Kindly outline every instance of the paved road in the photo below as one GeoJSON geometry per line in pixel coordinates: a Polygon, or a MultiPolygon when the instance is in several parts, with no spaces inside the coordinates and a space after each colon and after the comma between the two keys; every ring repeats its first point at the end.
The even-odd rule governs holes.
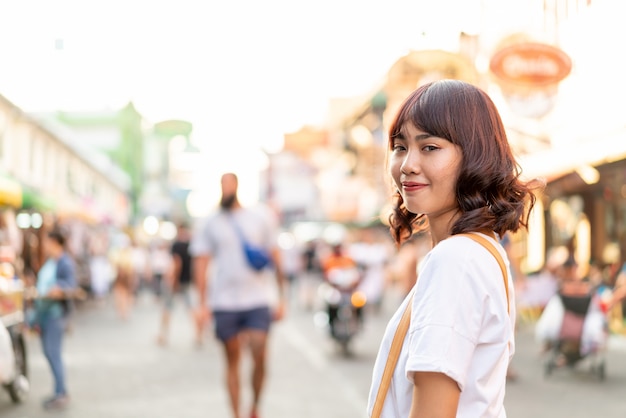
{"type": "MultiPolygon", "coordinates": [[[[172,332],[173,340],[167,348],[158,347],[155,343],[159,306],[147,295],[137,304],[132,318],[127,322],[120,322],[109,305],[101,306],[90,304],[81,308],[75,320],[74,332],[68,336],[65,349],[72,406],[62,413],[43,412],[39,400],[49,394],[52,383],[38,340],[33,335],[28,341],[32,387],[30,399],[23,405],[12,405],[6,393],[0,391],[0,415],[4,418],[35,418],[53,416],[72,418],[104,418],[167,417],[194,418],[198,417],[229,418],[226,396],[221,384],[223,374],[220,348],[212,341],[201,348],[193,347],[191,329],[181,305],[175,312],[172,332]]],[[[355,345],[353,358],[344,358],[328,340],[324,330],[315,326],[312,313],[293,309],[289,318],[275,327],[270,349],[270,366],[266,397],[262,407],[263,417],[280,418],[336,418],[363,417],[372,366],[378,343],[390,311],[386,309],[378,316],[368,318],[367,327],[355,345]]],[[[521,326],[515,363],[521,378],[508,386],[506,403],[509,418],[546,417],[623,417],[626,410],[626,345],[620,340],[614,340],[607,356],[607,380],[602,382],[582,371],[557,370],[549,379],[543,376],[542,362],[528,326],[521,326]]],[[[250,365],[245,361],[244,366],[247,378],[250,365]]],[[[243,401],[249,402],[250,396],[246,390],[243,401]]]]}

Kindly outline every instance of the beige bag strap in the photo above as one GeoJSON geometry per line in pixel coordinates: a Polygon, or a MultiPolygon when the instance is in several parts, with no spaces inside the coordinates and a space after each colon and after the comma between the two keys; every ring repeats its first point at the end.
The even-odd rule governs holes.
{"type": "Polygon", "coordinates": [[[392,376],[396,366],[403,343],[405,337],[410,323],[411,312],[411,308],[413,301],[413,297],[412,295],[406,306],[394,335],[381,380],[377,393],[371,417],[374,418],[379,418],[382,412],[384,401],[390,385],[392,376]]]}
{"type": "Polygon", "coordinates": [[[505,263],[501,255],[490,241],[478,234],[474,233],[464,233],[462,234],[457,234],[460,236],[465,236],[474,240],[479,243],[489,251],[496,259],[500,267],[504,281],[504,286],[506,294],[507,306],[507,311],[510,315],[510,308],[509,291],[506,268],[505,263]]]}
{"type": "MultiPolygon", "coordinates": [[[[389,354],[385,366],[373,408],[371,418],[380,418],[385,398],[390,386],[392,376],[396,366],[402,346],[404,340],[410,323],[411,309],[413,301],[412,295],[406,306],[393,338],[389,354]]],[[[467,237],[477,242],[486,248],[496,259],[501,269],[504,281],[507,301],[507,312],[510,312],[509,291],[505,264],[503,258],[490,241],[480,235],[473,233],[463,233],[458,235],[467,237]]]]}

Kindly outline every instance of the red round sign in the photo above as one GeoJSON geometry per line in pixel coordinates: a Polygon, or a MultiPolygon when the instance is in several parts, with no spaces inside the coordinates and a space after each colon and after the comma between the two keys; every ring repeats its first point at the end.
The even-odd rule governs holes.
{"type": "Polygon", "coordinates": [[[557,83],[569,75],[572,65],[570,57],[563,51],[550,45],[545,44],[528,42],[509,46],[497,52],[490,61],[490,70],[503,81],[530,86],[540,86],[557,83]]]}

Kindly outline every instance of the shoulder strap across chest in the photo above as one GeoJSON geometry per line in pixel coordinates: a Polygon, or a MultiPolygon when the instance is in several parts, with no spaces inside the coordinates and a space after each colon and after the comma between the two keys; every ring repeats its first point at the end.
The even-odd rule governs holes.
{"type": "MultiPolygon", "coordinates": [[[[392,376],[395,369],[404,340],[410,324],[411,308],[413,301],[412,295],[407,304],[393,338],[389,354],[385,366],[374,404],[371,417],[378,418],[381,416],[384,401],[390,386],[392,376]]],[[[481,235],[476,233],[463,233],[456,236],[465,236],[477,242],[487,249],[496,259],[500,267],[503,277],[507,303],[507,311],[510,315],[510,309],[509,292],[506,268],[504,261],[501,255],[492,243],[487,239],[481,235]]]]}

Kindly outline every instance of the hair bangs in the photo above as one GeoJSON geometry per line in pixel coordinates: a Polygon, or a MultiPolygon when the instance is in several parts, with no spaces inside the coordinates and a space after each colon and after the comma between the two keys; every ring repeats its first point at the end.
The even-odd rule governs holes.
{"type": "Polygon", "coordinates": [[[389,133],[390,141],[401,134],[403,126],[409,123],[418,129],[434,136],[448,140],[455,145],[459,145],[459,137],[457,133],[455,121],[451,112],[458,109],[460,98],[444,81],[439,83],[423,85],[413,92],[404,102],[390,128],[389,133]]]}

